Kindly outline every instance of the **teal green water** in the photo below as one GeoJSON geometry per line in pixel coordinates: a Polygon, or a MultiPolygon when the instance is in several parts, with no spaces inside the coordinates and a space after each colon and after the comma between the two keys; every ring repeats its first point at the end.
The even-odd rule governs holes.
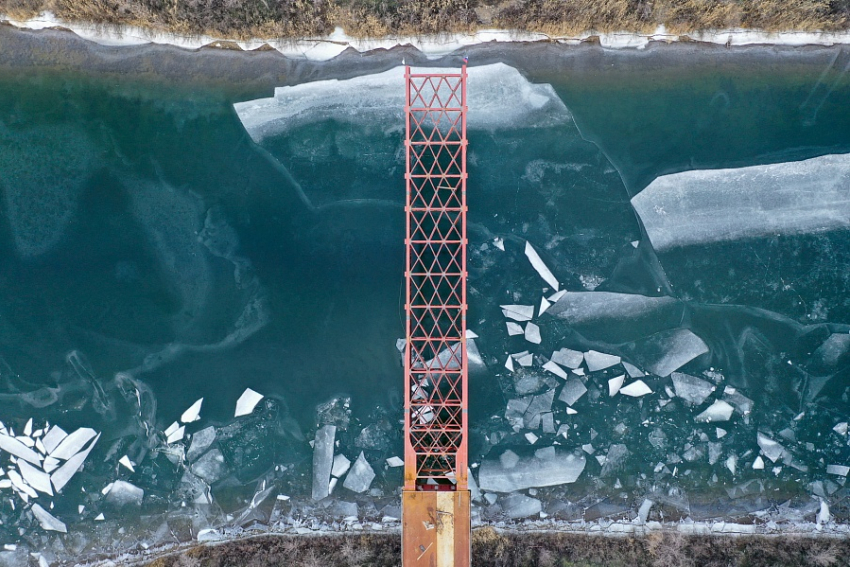
{"type": "MultiPolygon", "coordinates": [[[[395,127],[354,127],[335,118],[308,119],[265,144],[272,161],[251,141],[232,104],[271,95],[267,88],[174,83],[24,69],[0,73],[0,421],[20,434],[27,420],[103,432],[85,466],[54,499],[41,493],[36,500],[64,521],[72,535],[48,540],[53,559],[155,543],[193,538],[201,528],[270,523],[299,509],[269,502],[253,511],[247,501],[262,488],[301,498],[309,496],[316,405],[337,396],[350,396],[353,421],[339,430],[340,451],[353,461],[363,449],[378,474],[370,499],[338,488],[338,498],[358,501],[363,516],[394,505],[401,472],[383,465],[384,458],[401,453],[402,366],[395,342],[403,330],[403,160],[401,131],[395,127]],[[162,432],[201,396],[201,421],[186,426],[187,435],[214,424],[225,467],[210,478],[212,502],[198,503],[199,485],[185,478],[192,465],[171,455],[162,432]],[[111,502],[100,490],[118,478],[145,489],[142,505],[111,502]],[[266,396],[253,416],[233,420],[235,401],[249,387],[266,396]],[[280,164],[316,205],[306,206],[280,164]],[[381,433],[375,444],[362,440],[365,426],[381,433]],[[116,463],[125,453],[136,465],[133,473],[116,463]],[[119,519],[136,535],[117,537],[119,519]]],[[[504,59],[533,83],[548,83],[575,119],[543,128],[518,124],[470,131],[470,323],[487,368],[471,376],[471,463],[495,458],[508,447],[525,457],[534,448],[503,419],[505,402],[521,394],[503,365],[507,354],[533,347],[520,337],[507,337],[500,303],[539,304],[542,285],[521,251],[526,240],[533,243],[566,288],[674,297],[687,305],[682,312],[644,327],[608,316],[578,326],[557,318],[540,319],[545,348],[611,351],[637,362],[646,330],[685,325],[705,340],[710,350],[682,369],[697,376],[714,369],[754,402],[753,414],[727,422],[721,461],[709,464],[707,441],[719,442],[713,427],[692,424],[692,409],[672,401],[668,410],[649,400],[604,404],[613,369],[595,374],[574,418],[559,403],[555,418],[571,428],[567,438],[543,434],[538,444],[607,452],[612,444],[628,445],[631,456],[612,477],[602,476],[603,464],[590,455],[578,483],[541,493],[552,515],[565,518],[625,515],[649,493],[667,494],[668,517],[721,518],[791,499],[810,515],[811,494],[829,499],[834,514],[846,514],[843,477],[825,473],[826,465],[850,465],[846,438],[831,430],[850,410],[846,342],[824,363],[824,341],[850,329],[847,230],[766,237],[688,247],[655,254],[629,201],[659,175],[680,171],[784,162],[850,151],[850,80],[834,50],[610,53],[599,49],[538,54],[481,50],[482,63],[504,59]],[[757,431],[771,432],[792,455],[762,471],[753,470],[757,431]],[[741,460],[738,473],[723,465],[731,453],[741,460]],[[493,247],[494,237],[505,239],[506,253],[493,247]],[[689,496],[688,508],[677,504],[681,491],[689,496]]],[[[0,489],[0,542],[36,549],[45,536],[12,488],[0,489]]],[[[670,379],[647,377],[650,387],[661,396],[670,379]]],[[[483,518],[502,518],[498,504],[479,509],[483,518]]]]}

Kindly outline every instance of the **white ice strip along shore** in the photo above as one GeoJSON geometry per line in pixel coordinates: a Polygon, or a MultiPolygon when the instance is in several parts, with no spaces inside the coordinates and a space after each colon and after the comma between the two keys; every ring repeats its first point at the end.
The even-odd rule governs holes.
{"type": "Polygon", "coordinates": [[[704,243],[726,241],[777,234],[806,234],[850,227],[850,154],[832,154],[801,161],[727,169],[686,171],[659,177],[632,199],[632,203],[644,224],[652,244],[658,251],[704,243]]]}
{"type": "MultiPolygon", "coordinates": [[[[274,97],[253,100],[234,104],[234,108],[244,127],[255,142],[259,143],[268,136],[279,135],[301,125],[331,119],[342,124],[373,127],[377,124],[392,126],[403,124],[403,111],[405,103],[404,79],[405,67],[401,65],[388,71],[341,80],[332,79],[276,88],[274,97]]],[[[552,126],[563,124],[571,120],[571,115],[550,84],[532,84],[516,69],[502,63],[468,68],[468,129],[490,130],[515,127],[519,123],[525,127],[552,126]]],[[[427,72],[457,72],[457,69],[427,68],[427,72]]],[[[426,68],[415,68],[413,72],[423,72],[426,68]]]]}
{"type": "Polygon", "coordinates": [[[590,39],[597,40],[602,47],[614,49],[643,49],[653,42],[696,41],[718,45],[739,46],[764,44],[797,46],[810,45],[835,45],[850,44],[850,32],[807,32],[797,31],[775,32],[738,28],[709,30],[682,35],[668,32],[663,25],[650,33],[618,32],[600,33],[587,31],[571,36],[556,36],[512,30],[484,29],[471,33],[467,33],[358,39],[348,36],[340,27],[328,36],[287,40],[270,40],[256,38],[241,40],[205,35],[186,35],[134,26],[73,22],[60,19],[50,12],[44,12],[37,17],[27,20],[16,20],[0,13],[0,19],[20,28],[39,29],[58,27],[69,29],[81,37],[102,45],[133,46],[152,43],[172,45],[189,49],[195,49],[225,41],[246,50],[252,50],[267,45],[288,57],[320,61],[332,59],[347,49],[354,49],[360,53],[410,44],[431,58],[437,58],[470,46],[491,42],[524,42],[545,41],[568,45],[577,45],[590,39]]]}

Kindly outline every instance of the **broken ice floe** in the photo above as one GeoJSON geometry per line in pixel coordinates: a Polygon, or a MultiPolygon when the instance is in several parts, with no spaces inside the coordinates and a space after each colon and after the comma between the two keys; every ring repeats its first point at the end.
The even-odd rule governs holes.
{"type": "MultiPolygon", "coordinates": [[[[695,421],[700,422],[716,422],[727,421],[730,419],[734,409],[730,404],[722,400],[716,400],[711,406],[695,417],[695,421]]],[[[718,439],[723,436],[718,433],[718,439]]],[[[718,429],[718,432],[723,430],[718,429]]]]}
{"type": "MultiPolygon", "coordinates": [[[[404,67],[400,66],[381,73],[356,77],[344,80],[323,80],[276,88],[274,97],[243,102],[234,104],[237,115],[253,140],[259,143],[266,137],[284,134],[294,128],[305,124],[330,120],[351,126],[373,127],[377,124],[403,124],[404,91],[395,87],[404,83],[404,67]]],[[[469,67],[468,128],[475,129],[511,128],[520,123],[527,127],[565,123],[571,116],[551,85],[530,83],[518,70],[502,63],[469,67]]],[[[435,72],[439,69],[429,68],[428,72],[435,72]]]]}
{"type": "Polygon", "coordinates": [[[534,315],[534,306],[518,305],[500,305],[504,316],[519,322],[523,322],[530,321],[534,315]]]}
{"type": "Polygon", "coordinates": [[[846,189],[850,180],[850,153],[821,156],[803,161],[751,166],[734,169],[691,170],[659,177],[631,200],[643,223],[653,246],[658,251],[696,244],[780,234],[788,235],[827,231],[850,226],[850,201],[846,197],[846,189]]]}
{"type": "Polygon", "coordinates": [[[536,324],[529,322],[526,326],[524,335],[526,340],[531,343],[536,344],[540,344],[542,340],[539,327],[536,324]]]}
{"type": "Polygon", "coordinates": [[[542,502],[538,499],[518,493],[514,493],[503,498],[500,503],[503,511],[510,519],[517,519],[539,514],[542,510],[542,502]]]}
{"type": "Polygon", "coordinates": [[[590,372],[593,372],[606,369],[619,364],[621,360],[619,356],[602,353],[594,350],[590,350],[584,353],[584,359],[590,372]]]}
{"type": "Polygon", "coordinates": [[[641,380],[637,380],[628,385],[620,388],[618,393],[631,397],[641,397],[652,393],[652,391],[647,384],[646,384],[641,380]]]}
{"type": "Polygon", "coordinates": [[[529,242],[526,242],[525,249],[525,254],[534,268],[545,282],[550,285],[555,292],[559,291],[560,284],[557,279],[543,261],[539,255],[529,242]]]}
{"type": "Polygon", "coordinates": [[[620,375],[615,377],[608,380],[609,392],[609,397],[615,396],[621,389],[623,385],[625,379],[625,375],[620,375]]]}
{"type": "Polygon", "coordinates": [[[375,476],[374,470],[365,458],[364,452],[361,452],[349,471],[343,484],[343,487],[354,492],[362,493],[369,489],[375,476]]]}
{"type": "Polygon", "coordinates": [[[776,462],[785,452],[784,448],[777,442],[760,432],[757,433],[757,442],[765,456],[769,458],[772,462],[776,462]]]}
{"type": "Polygon", "coordinates": [[[543,459],[536,457],[526,458],[519,460],[509,467],[505,467],[501,460],[485,460],[479,469],[478,485],[482,491],[503,492],[512,492],[534,487],[540,487],[553,486],[575,482],[585,468],[585,458],[581,455],[570,454],[556,454],[554,458],[543,459]]]}
{"type": "Polygon", "coordinates": [[[637,341],[633,346],[634,356],[642,367],[661,377],[666,377],[697,357],[709,352],[707,345],[701,338],[688,329],[676,329],[669,331],[663,331],[637,341]]]}
{"type": "Polygon", "coordinates": [[[562,389],[558,399],[570,406],[574,405],[587,391],[587,388],[581,380],[575,378],[567,380],[562,389]]]}
{"type": "Polygon", "coordinates": [[[203,401],[202,397],[195,402],[181,415],[180,420],[183,423],[191,423],[200,420],[200,412],[203,401]]]}
{"type": "Polygon", "coordinates": [[[334,444],[336,429],[335,425],[325,425],[316,432],[315,440],[313,450],[313,469],[312,498],[315,500],[320,500],[329,496],[329,485],[333,464],[334,454],[334,444]]]}
{"type": "Polygon", "coordinates": [[[51,514],[38,504],[34,503],[31,508],[31,510],[43,529],[47,530],[56,531],[63,533],[67,533],[67,529],[66,525],[51,514]]]}
{"type": "Polygon", "coordinates": [[[563,348],[553,353],[551,359],[553,362],[571,369],[575,369],[579,368],[584,360],[584,353],[567,348],[563,348]]]}
{"type": "Polygon", "coordinates": [[[550,360],[543,365],[543,368],[549,372],[563,379],[567,379],[567,373],[559,366],[554,362],[550,360]]]}
{"type": "Polygon", "coordinates": [[[699,378],[683,373],[674,372],[670,375],[673,382],[676,396],[684,400],[689,404],[694,405],[701,405],[715,390],[715,386],[708,382],[699,378]]]}
{"type": "Polygon", "coordinates": [[[264,396],[249,388],[247,388],[239,398],[237,401],[234,417],[238,417],[251,414],[258,403],[262,400],[264,396]]]}

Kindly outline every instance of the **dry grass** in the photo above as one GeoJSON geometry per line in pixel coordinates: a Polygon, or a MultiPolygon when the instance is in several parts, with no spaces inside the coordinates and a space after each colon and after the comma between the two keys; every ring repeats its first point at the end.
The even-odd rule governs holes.
{"type": "Polygon", "coordinates": [[[276,38],[305,37],[329,33],[335,26],[342,26],[350,34],[362,37],[370,36],[434,34],[473,30],[482,24],[479,14],[486,15],[488,26],[566,35],[587,31],[651,31],[662,23],[675,33],[740,26],[770,30],[834,30],[850,28],[850,0],[0,0],[0,11],[22,19],[47,9],[68,20],[131,24],[189,34],[205,33],[236,38],[253,37],[276,38]]]}

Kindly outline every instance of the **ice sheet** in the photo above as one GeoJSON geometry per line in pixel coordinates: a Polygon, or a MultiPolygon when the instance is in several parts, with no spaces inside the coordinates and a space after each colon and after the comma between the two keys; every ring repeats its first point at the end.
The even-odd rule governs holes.
{"type": "Polygon", "coordinates": [[[686,171],[659,177],[631,200],[642,221],[653,245],[657,251],[703,243],[744,239],[766,235],[811,233],[850,227],[850,195],[846,190],[850,183],[850,154],[833,154],[802,161],[728,169],[686,171]]]}
{"type": "Polygon", "coordinates": [[[585,459],[583,455],[557,454],[555,458],[541,459],[534,457],[521,459],[512,467],[506,467],[498,460],[485,460],[480,467],[479,478],[479,486],[482,491],[503,492],[511,492],[536,487],[553,486],[575,482],[581,474],[585,467],[585,459]]]}
{"type": "MultiPolygon", "coordinates": [[[[362,76],[344,80],[324,80],[277,88],[274,97],[254,100],[234,104],[237,115],[253,140],[259,143],[266,137],[282,134],[299,125],[330,120],[351,126],[377,126],[403,124],[403,109],[405,104],[404,81],[404,67],[400,66],[381,73],[362,76]]],[[[490,130],[501,128],[514,128],[518,123],[526,127],[551,126],[565,123],[571,118],[567,108],[549,84],[532,84],[514,68],[501,63],[468,68],[468,129],[490,130]]],[[[427,68],[428,72],[445,72],[447,69],[427,68]]]]}

